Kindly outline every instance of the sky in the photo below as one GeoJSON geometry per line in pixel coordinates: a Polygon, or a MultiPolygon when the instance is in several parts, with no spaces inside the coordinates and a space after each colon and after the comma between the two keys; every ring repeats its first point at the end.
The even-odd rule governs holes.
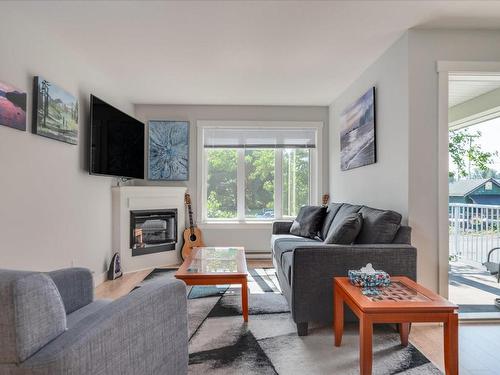
{"type": "MultiPolygon", "coordinates": [[[[497,151],[499,154],[499,156],[494,157],[493,163],[489,167],[500,172],[500,118],[496,118],[479,124],[468,127],[469,132],[472,133],[479,131],[481,132],[481,137],[477,139],[477,142],[481,147],[483,151],[493,152],[497,151]]],[[[451,167],[451,161],[449,166],[453,169],[455,169],[451,167]]]]}
{"type": "Polygon", "coordinates": [[[2,82],[0,82],[0,90],[6,92],[14,91],[17,90],[16,88],[6,83],[2,82]]]}
{"type": "MultiPolygon", "coordinates": [[[[484,151],[495,152],[496,150],[500,154],[500,118],[496,118],[470,127],[469,130],[473,132],[479,130],[482,135],[478,140],[478,142],[481,146],[484,151]]],[[[494,163],[490,167],[495,170],[500,171],[500,156],[494,158],[494,163]]]]}
{"type": "MultiPolygon", "coordinates": [[[[50,92],[50,97],[55,100],[56,99],[60,99],[63,103],[67,104],[72,105],[74,104],[76,100],[74,96],[63,89],[57,85],[49,81],[46,81],[50,83],[49,94],[50,92]]],[[[39,76],[40,82],[45,79],[41,77],[40,77],[39,76]]]]}

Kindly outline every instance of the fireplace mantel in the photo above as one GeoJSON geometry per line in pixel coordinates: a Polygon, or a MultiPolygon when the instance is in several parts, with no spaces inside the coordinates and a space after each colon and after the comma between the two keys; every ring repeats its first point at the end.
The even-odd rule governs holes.
{"type": "Polygon", "coordinates": [[[119,251],[121,258],[122,268],[125,273],[161,266],[177,264],[180,262],[180,251],[182,244],[182,232],[185,226],[185,218],[184,195],[187,189],[183,187],[138,186],[137,186],[121,186],[112,188],[112,194],[113,216],[112,220],[113,234],[113,251],[119,251]],[[132,251],[130,247],[130,211],[139,210],[154,210],[157,209],[177,209],[178,216],[177,235],[178,241],[176,247],[176,251],[163,252],[138,256],[132,256],[132,251]]]}

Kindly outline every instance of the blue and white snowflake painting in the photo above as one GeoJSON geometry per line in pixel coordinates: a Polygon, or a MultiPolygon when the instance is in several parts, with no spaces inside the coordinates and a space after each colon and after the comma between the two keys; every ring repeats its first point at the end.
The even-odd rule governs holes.
{"type": "Polygon", "coordinates": [[[178,181],[187,181],[189,178],[189,123],[184,121],[149,121],[149,180],[155,180],[178,181]]]}

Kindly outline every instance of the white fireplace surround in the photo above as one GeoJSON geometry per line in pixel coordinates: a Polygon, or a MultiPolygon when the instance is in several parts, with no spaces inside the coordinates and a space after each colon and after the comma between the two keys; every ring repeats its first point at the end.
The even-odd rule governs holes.
{"type": "Polygon", "coordinates": [[[113,236],[113,249],[120,253],[123,272],[125,273],[162,266],[178,264],[180,261],[180,251],[182,244],[182,233],[185,226],[185,216],[184,195],[187,189],[183,187],[168,187],[124,186],[112,188],[113,236]],[[132,257],[132,251],[130,248],[130,211],[135,210],[149,210],[151,209],[177,209],[178,219],[178,225],[177,234],[178,240],[175,251],[169,251],[132,257]]]}

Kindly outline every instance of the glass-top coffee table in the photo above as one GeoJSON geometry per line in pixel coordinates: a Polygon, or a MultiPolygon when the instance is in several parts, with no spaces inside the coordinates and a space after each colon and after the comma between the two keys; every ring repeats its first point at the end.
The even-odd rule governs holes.
{"type": "Polygon", "coordinates": [[[244,321],[248,322],[248,302],[247,269],[244,247],[199,247],[193,249],[189,256],[185,260],[176,273],[175,277],[182,280],[188,285],[214,285],[237,284],[241,284],[242,310],[244,321]]]}
{"type": "Polygon", "coordinates": [[[372,347],[373,323],[398,323],[402,346],[408,345],[408,339],[411,322],[444,322],[444,338],[445,370],[447,375],[458,375],[458,306],[427,289],[406,277],[391,277],[391,284],[387,287],[378,288],[379,294],[374,296],[363,295],[361,287],[352,286],[347,277],[337,277],[333,279],[334,289],[334,318],[335,346],[340,346],[343,334],[344,318],[344,302],[360,320],[360,375],[367,375],[372,373],[372,347]]]}

